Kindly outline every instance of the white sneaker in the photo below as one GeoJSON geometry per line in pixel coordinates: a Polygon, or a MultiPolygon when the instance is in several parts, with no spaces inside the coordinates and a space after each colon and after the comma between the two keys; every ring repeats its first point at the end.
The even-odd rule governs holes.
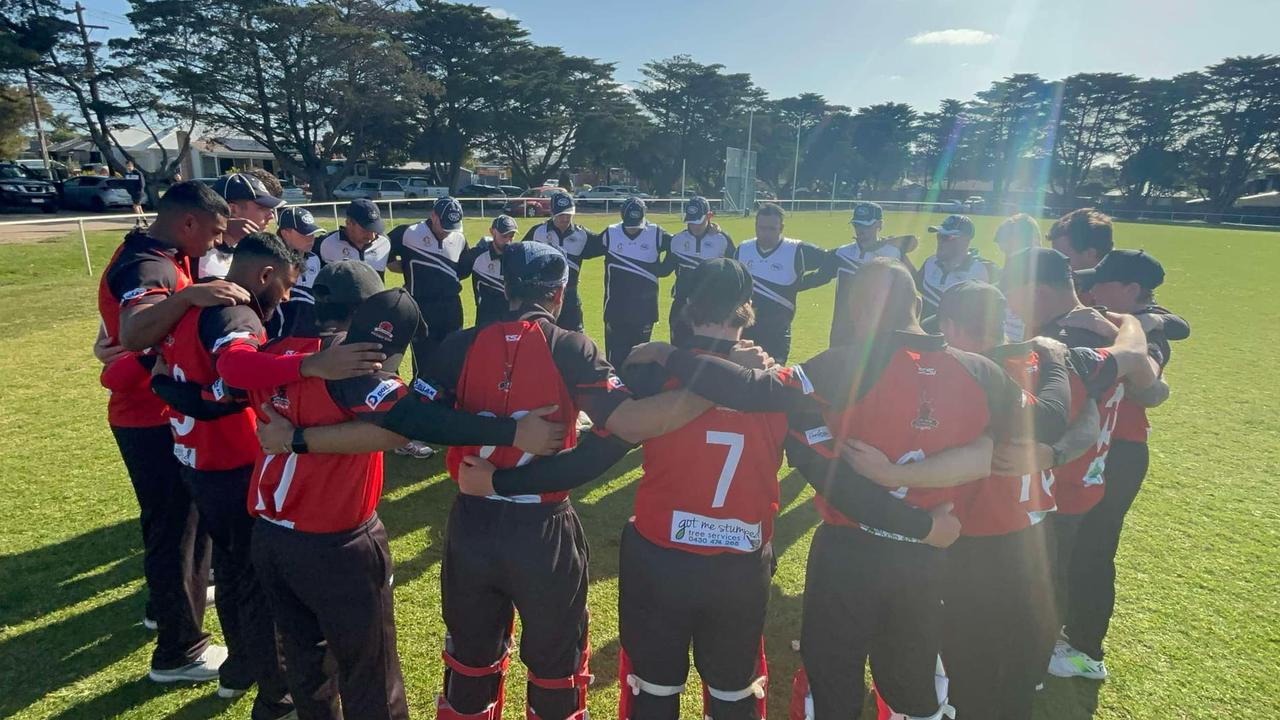
{"type": "Polygon", "coordinates": [[[216,589],[214,585],[208,585],[206,591],[206,604],[210,606],[214,605],[216,601],[216,589]]]}
{"type": "Polygon", "coordinates": [[[426,459],[430,458],[436,454],[436,450],[425,443],[411,439],[406,445],[396,448],[394,452],[398,455],[411,457],[417,459],[426,459]]]}
{"type": "Polygon", "coordinates": [[[228,687],[219,682],[219,685],[217,691],[217,697],[224,699],[236,699],[243,696],[247,693],[248,688],[241,689],[228,687]]]}
{"type": "Polygon", "coordinates": [[[158,630],[158,625],[157,621],[145,615],[142,621],[142,626],[146,629],[152,631],[158,630]]]}
{"type": "Polygon", "coordinates": [[[584,411],[580,411],[577,420],[577,432],[582,433],[589,431],[593,426],[593,422],[589,415],[587,415],[584,411]]]}
{"type": "Polygon", "coordinates": [[[151,680],[158,683],[187,682],[204,682],[218,678],[219,669],[228,656],[227,648],[216,645],[210,645],[195,662],[178,668],[163,670],[151,669],[148,676],[151,680]]]}
{"type": "Polygon", "coordinates": [[[1094,680],[1105,680],[1108,676],[1108,672],[1103,661],[1094,659],[1065,642],[1060,641],[1055,650],[1049,664],[1048,671],[1051,675],[1062,678],[1079,677],[1094,680]]]}

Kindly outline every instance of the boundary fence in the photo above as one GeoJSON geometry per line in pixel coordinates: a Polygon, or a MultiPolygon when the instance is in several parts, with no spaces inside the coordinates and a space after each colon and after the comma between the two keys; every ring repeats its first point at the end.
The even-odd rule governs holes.
{"type": "MultiPolygon", "coordinates": [[[[1280,226],[1280,216],[1241,213],[1219,214],[1178,211],[1102,209],[1117,220],[1238,225],[1247,227],[1280,226]]],[[[94,275],[86,233],[104,228],[86,229],[85,225],[125,225],[156,216],[149,212],[140,214],[91,215],[0,221],[0,240],[7,229],[21,226],[74,225],[79,233],[87,274],[94,275]]],[[[903,212],[922,212],[988,214],[984,208],[969,209],[952,202],[896,201],[873,200],[888,210],[903,212]]],[[[380,207],[385,207],[387,221],[395,222],[398,207],[401,219],[421,219],[427,216],[436,198],[375,200],[380,207]]],[[[822,212],[851,211],[857,199],[772,200],[790,212],[822,212]]],[[[471,216],[487,217],[499,215],[512,200],[529,200],[529,198],[491,198],[457,198],[471,216]]],[[[341,223],[341,208],[349,204],[349,199],[291,204],[291,206],[309,208],[317,216],[331,217],[335,225],[341,223]]],[[[621,207],[622,199],[576,199],[578,214],[607,215],[621,207]]],[[[644,198],[650,211],[671,214],[679,213],[687,199],[682,197],[644,198]]],[[[1060,209],[1045,207],[1039,213],[1041,217],[1058,217],[1075,208],[1060,209]]],[[[513,213],[523,217],[544,217],[539,210],[530,211],[531,204],[524,203],[525,212],[513,213]]],[[[723,206],[723,199],[707,198],[714,210],[723,206]]],[[[1009,207],[1008,212],[1017,212],[1021,208],[1009,207]]],[[[741,210],[730,210],[733,214],[746,213],[741,210]]]]}

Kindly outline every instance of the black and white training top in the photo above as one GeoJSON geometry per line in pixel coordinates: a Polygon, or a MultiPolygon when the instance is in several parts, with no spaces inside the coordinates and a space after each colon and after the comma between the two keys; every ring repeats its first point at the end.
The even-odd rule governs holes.
{"type": "Polygon", "coordinates": [[[267,324],[268,335],[272,338],[282,337],[295,334],[296,329],[310,330],[314,324],[314,310],[315,300],[312,288],[316,277],[321,267],[320,259],[314,252],[308,252],[304,259],[304,267],[295,284],[290,291],[288,301],[280,304],[267,324]]]}
{"type": "Polygon", "coordinates": [[[384,235],[378,234],[372,243],[362,249],[355,247],[346,237],[345,228],[339,228],[336,232],[330,233],[316,242],[314,252],[319,256],[322,266],[345,259],[358,260],[366,263],[382,277],[384,276],[390,252],[390,240],[384,235]]]}
{"type": "Polygon", "coordinates": [[[831,278],[823,272],[829,261],[825,250],[815,245],[796,239],[783,237],[778,245],[767,252],[761,250],[755,237],[746,241],[737,250],[737,259],[745,265],[753,276],[753,301],[757,317],[756,327],[788,327],[795,315],[797,296],[801,291],[822,285],[831,278]]]}
{"type": "Polygon", "coordinates": [[[557,247],[565,254],[569,267],[570,274],[565,293],[566,297],[566,304],[577,304],[579,278],[582,260],[598,257],[604,254],[601,236],[590,232],[580,224],[571,224],[563,233],[555,227],[552,218],[542,223],[531,227],[522,238],[522,242],[539,242],[557,247]]]}
{"type": "Polygon", "coordinates": [[[670,252],[667,257],[668,261],[674,264],[676,279],[672,289],[672,297],[682,298],[687,294],[687,290],[681,287],[680,278],[695,268],[703,261],[723,257],[733,257],[735,252],[734,242],[726,232],[709,229],[701,238],[695,235],[686,228],[671,238],[670,252]]]}
{"type": "Polygon", "coordinates": [[[442,238],[437,238],[427,221],[394,228],[390,240],[392,260],[399,259],[405,280],[403,284],[420,307],[442,299],[456,298],[461,291],[460,270],[459,264],[463,254],[467,249],[467,243],[462,231],[450,231],[442,238]]]}
{"type": "Polygon", "coordinates": [[[658,318],[658,278],[670,274],[672,268],[664,259],[669,250],[672,237],[656,224],[646,223],[635,237],[628,237],[621,223],[610,225],[602,234],[602,241],[605,251],[605,301],[604,318],[606,322],[643,324],[656,322],[658,318]]]}
{"type": "Polygon", "coordinates": [[[916,278],[918,288],[923,298],[922,319],[936,315],[942,294],[951,286],[967,280],[979,281],[995,284],[998,280],[998,268],[990,261],[980,257],[975,250],[971,250],[957,269],[948,270],[939,262],[936,255],[931,256],[921,265],[916,278]]]}
{"type": "Polygon", "coordinates": [[[475,246],[464,252],[460,266],[460,275],[465,278],[469,274],[472,280],[476,309],[476,324],[496,319],[504,314],[508,308],[509,304],[505,295],[505,284],[501,268],[501,255],[496,251],[492,238],[486,236],[475,246]]]}
{"type": "Polygon", "coordinates": [[[829,251],[829,261],[832,265],[827,271],[835,276],[836,284],[836,297],[833,309],[833,317],[830,338],[832,346],[837,345],[851,334],[853,328],[844,316],[849,306],[847,298],[852,286],[851,282],[858,269],[872,259],[881,257],[901,261],[905,258],[898,246],[882,240],[877,245],[864,247],[856,241],[839,247],[829,251]]]}

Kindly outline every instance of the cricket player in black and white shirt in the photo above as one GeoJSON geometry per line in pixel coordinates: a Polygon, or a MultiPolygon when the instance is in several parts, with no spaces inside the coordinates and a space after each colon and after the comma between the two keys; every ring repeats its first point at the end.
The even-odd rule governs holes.
{"type": "Polygon", "coordinates": [[[286,300],[280,304],[266,324],[269,338],[273,339],[295,334],[295,330],[306,330],[312,328],[315,322],[314,311],[315,300],[312,291],[312,286],[321,266],[320,258],[313,251],[317,236],[325,234],[325,230],[316,223],[312,214],[308,209],[297,207],[281,208],[277,216],[277,233],[287,245],[303,255],[304,267],[286,300]]]}
{"type": "Polygon", "coordinates": [[[476,307],[475,326],[479,327],[500,318],[507,313],[509,307],[501,266],[501,261],[504,251],[513,241],[518,229],[516,221],[507,215],[499,215],[492,223],[489,236],[484,237],[478,244],[464,253],[460,265],[460,277],[471,276],[476,307]]]}
{"type": "Polygon", "coordinates": [[[645,204],[640,198],[630,197],[623,203],[620,223],[609,226],[601,235],[605,253],[605,307],[604,311],[606,356],[612,367],[622,367],[632,348],[651,339],[653,325],[658,318],[658,278],[669,275],[674,267],[664,259],[670,250],[671,236],[658,226],[647,222],[645,204]]]}
{"type": "Polygon", "coordinates": [[[573,222],[576,211],[574,199],[568,193],[560,192],[551,196],[550,203],[551,218],[545,222],[534,226],[522,238],[523,242],[540,242],[560,248],[568,261],[570,273],[564,296],[563,307],[556,323],[559,327],[577,332],[583,332],[583,311],[578,289],[582,260],[603,256],[604,252],[600,234],[592,233],[580,225],[573,222]]]}
{"type": "Polygon", "coordinates": [[[686,204],[684,214],[686,229],[673,236],[666,260],[674,269],[677,278],[672,289],[673,300],[669,315],[669,322],[672,344],[683,345],[683,341],[692,337],[692,328],[681,318],[681,312],[692,289],[683,286],[681,280],[705,260],[723,257],[732,258],[736,249],[728,233],[711,221],[714,215],[707,200],[700,196],[694,196],[686,204]]]}
{"type": "Polygon", "coordinates": [[[853,329],[847,318],[841,318],[842,310],[848,307],[848,297],[855,272],[867,261],[876,257],[884,257],[903,262],[914,275],[915,271],[907,255],[919,244],[915,235],[880,237],[883,226],[883,210],[880,205],[870,202],[857,202],[854,207],[851,222],[854,232],[854,241],[829,251],[827,273],[835,278],[837,285],[832,324],[829,337],[830,347],[835,347],[846,343],[852,337],[853,329]]]}
{"type": "Polygon", "coordinates": [[[760,206],[756,218],[756,237],[744,242],[737,250],[737,259],[747,267],[753,276],[753,303],[756,314],[756,324],[743,333],[743,337],[754,341],[780,364],[785,364],[791,345],[791,326],[796,310],[796,300],[799,292],[830,282],[831,276],[826,270],[828,263],[826,251],[816,245],[783,236],[785,213],[777,204],[767,203],[760,206]]]}
{"type": "Polygon", "coordinates": [[[970,247],[975,234],[973,222],[969,217],[962,215],[950,215],[939,225],[928,227],[929,232],[937,234],[937,252],[926,259],[916,274],[917,286],[923,298],[922,318],[926,320],[924,327],[929,332],[938,331],[931,319],[936,315],[942,294],[951,286],[966,280],[972,280],[994,284],[998,282],[998,269],[994,263],[979,256],[976,250],[970,247]]]}
{"type": "Polygon", "coordinates": [[[265,231],[274,219],[274,211],[285,204],[284,200],[273,196],[259,179],[246,173],[234,173],[218,177],[212,189],[226,201],[231,211],[226,230],[219,242],[196,262],[195,280],[224,279],[229,271],[234,249],[240,239],[253,232],[265,231]]]}
{"type": "Polygon", "coordinates": [[[461,300],[460,261],[468,246],[462,231],[463,211],[458,200],[446,196],[436,200],[428,220],[394,228],[389,235],[391,250],[388,269],[404,274],[404,285],[420,308],[428,333],[413,340],[414,369],[417,373],[447,335],[462,328],[463,316],[461,300]]]}
{"type": "Polygon", "coordinates": [[[387,268],[391,244],[385,234],[385,224],[376,205],[372,200],[360,198],[351,201],[345,211],[345,224],[335,232],[329,234],[317,241],[315,251],[324,265],[346,259],[362,261],[383,277],[387,268]]]}

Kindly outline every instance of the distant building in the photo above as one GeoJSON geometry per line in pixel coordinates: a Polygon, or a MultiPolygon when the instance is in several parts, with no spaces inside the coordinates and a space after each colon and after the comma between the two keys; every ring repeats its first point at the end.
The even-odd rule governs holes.
{"type": "MultiPolygon", "coordinates": [[[[186,155],[181,160],[179,170],[185,178],[220,176],[233,168],[259,167],[275,172],[278,164],[273,154],[255,140],[223,132],[197,129],[195,138],[190,141],[186,155]]],[[[144,170],[154,172],[167,160],[171,161],[179,151],[185,132],[175,127],[158,133],[158,139],[145,129],[126,128],[114,131],[114,138],[144,170]]],[[[90,138],[82,137],[50,145],[49,152],[51,158],[73,167],[95,166],[106,162],[102,154],[90,138]]],[[[124,153],[114,150],[114,157],[123,163],[124,153]]]]}

